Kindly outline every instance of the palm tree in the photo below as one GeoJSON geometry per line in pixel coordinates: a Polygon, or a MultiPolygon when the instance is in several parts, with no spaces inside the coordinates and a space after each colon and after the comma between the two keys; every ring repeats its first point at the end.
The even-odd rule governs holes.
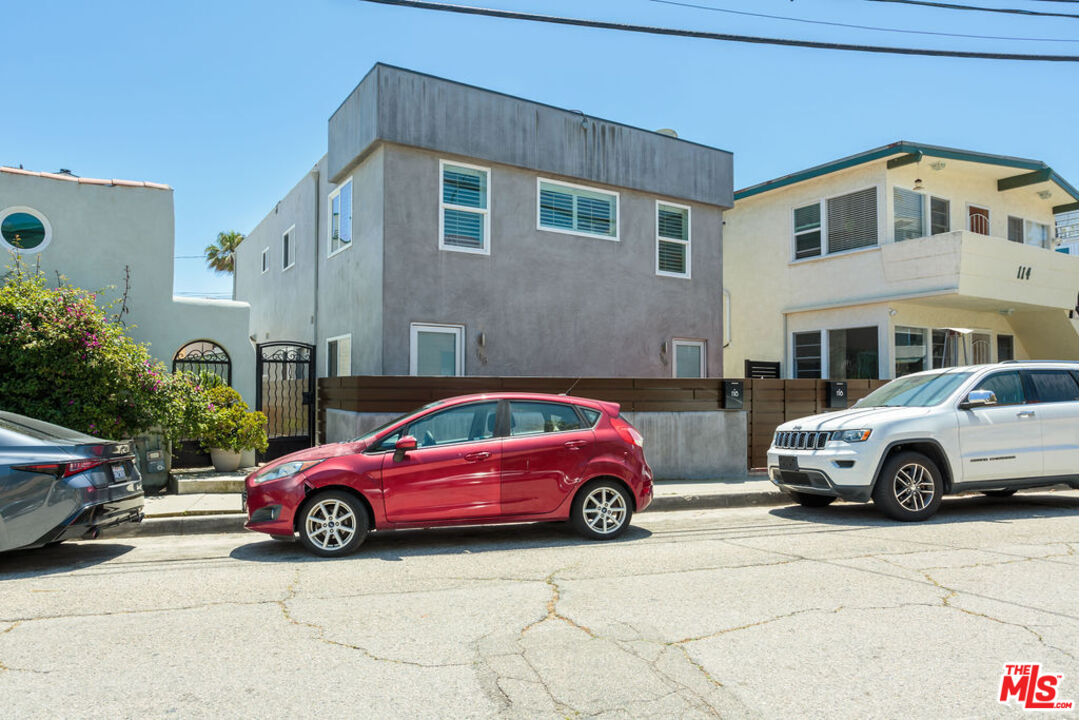
{"type": "Polygon", "coordinates": [[[207,246],[205,250],[206,259],[209,267],[216,272],[226,273],[230,274],[234,272],[236,250],[245,237],[242,233],[235,231],[219,232],[215,243],[207,246]]]}

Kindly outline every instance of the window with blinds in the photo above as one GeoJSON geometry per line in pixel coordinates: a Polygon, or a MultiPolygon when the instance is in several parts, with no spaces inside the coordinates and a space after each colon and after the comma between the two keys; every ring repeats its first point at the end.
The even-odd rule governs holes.
{"type": "Polygon", "coordinates": [[[925,198],[922,194],[895,186],[893,207],[894,223],[894,241],[899,242],[924,236],[924,212],[925,198]]]}
{"type": "Polygon", "coordinates": [[[1024,241],[1024,234],[1023,219],[1009,215],[1008,220],[1008,240],[1017,243],[1022,244],[1024,241]]]}
{"type": "Polygon", "coordinates": [[[618,194],[574,186],[541,179],[538,191],[538,224],[541,229],[603,237],[618,240],[618,194]]]}
{"type": "Polygon", "coordinates": [[[930,201],[930,234],[933,235],[950,232],[950,204],[949,200],[936,197],[932,197],[930,201]]]}
{"type": "Polygon", "coordinates": [[[833,198],[827,200],[827,226],[828,252],[833,253],[876,245],[878,241],[877,234],[877,191],[874,186],[863,190],[833,198]]]}
{"type": "Polygon", "coordinates": [[[489,254],[489,170],[484,168],[440,162],[441,173],[439,249],[489,254]]]}
{"type": "Polygon", "coordinates": [[[657,234],[657,261],[656,272],[660,275],[680,277],[690,277],[690,208],[662,203],[657,203],[657,216],[656,220],[657,234]]]}
{"type": "Polygon", "coordinates": [[[820,202],[794,209],[794,227],[795,259],[800,259],[818,256],[822,254],[822,219],[820,202]]]}

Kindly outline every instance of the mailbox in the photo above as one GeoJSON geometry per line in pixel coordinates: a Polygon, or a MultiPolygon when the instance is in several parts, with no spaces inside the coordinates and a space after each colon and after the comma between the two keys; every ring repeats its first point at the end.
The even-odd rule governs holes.
{"type": "Polygon", "coordinates": [[[726,409],[742,409],[744,406],[744,382],[741,380],[723,380],[723,407],[726,409]]]}
{"type": "Polygon", "coordinates": [[[848,407],[848,400],[847,383],[843,381],[830,381],[828,384],[828,407],[834,409],[844,409],[848,407]]]}

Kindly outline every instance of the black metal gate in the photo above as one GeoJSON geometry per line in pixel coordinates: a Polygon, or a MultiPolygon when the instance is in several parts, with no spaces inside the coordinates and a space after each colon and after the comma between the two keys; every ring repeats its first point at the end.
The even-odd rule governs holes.
{"type": "Polygon", "coordinates": [[[184,371],[195,373],[207,372],[218,376],[227,384],[231,386],[232,382],[232,366],[230,357],[224,348],[209,340],[199,340],[188,343],[174,355],[172,366],[173,372],[184,371]]]}
{"type": "Polygon", "coordinates": [[[313,445],[315,436],[315,413],[316,383],[315,346],[294,342],[275,342],[256,345],[256,408],[266,414],[268,421],[269,448],[260,455],[260,460],[270,460],[313,445]]]}

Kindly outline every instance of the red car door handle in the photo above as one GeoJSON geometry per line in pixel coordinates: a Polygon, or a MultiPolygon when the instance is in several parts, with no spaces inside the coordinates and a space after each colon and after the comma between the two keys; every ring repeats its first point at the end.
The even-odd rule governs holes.
{"type": "Polygon", "coordinates": [[[468,462],[477,462],[488,459],[491,455],[491,452],[482,451],[474,452],[464,455],[464,459],[468,462]]]}
{"type": "Polygon", "coordinates": [[[574,441],[568,441],[564,443],[565,447],[571,450],[578,450],[582,447],[588,444],[588,441],[582,440],[578,440],[574,441]]]}

